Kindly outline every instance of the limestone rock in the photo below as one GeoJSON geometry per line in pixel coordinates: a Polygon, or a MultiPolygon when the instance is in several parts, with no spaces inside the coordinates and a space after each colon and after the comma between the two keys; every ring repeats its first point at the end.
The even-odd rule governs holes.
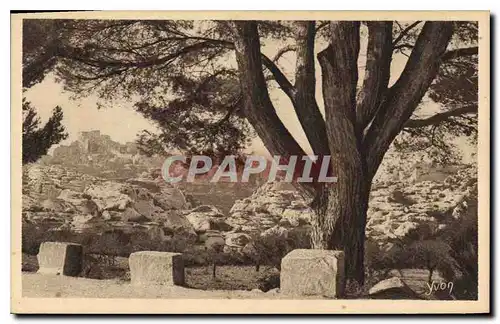
{"type": "Polygon", "coordinates": [[[243,233],[228,233],[225,240],[226,246],[239,249],[243,249],[251,240],[251,237],[247,234],[243,233]]]}
{"type": "Polygon", "coordinates": [[[343,297],[345,284],[344,263],[344,253],[340,251],[322,250],[296,249],[287,254],[282,260],[281,264],[280,281],[280,292],[287,295],[304,296],[323,296],[331,298],[339,298],[343,297]]]}
{"type": "Polygon", "coordinates": [[[210,230],[227,231],[231,230],[232,226],[226,223],[225,217],[220,210],[213,206],[206,205],[202,205],[193,209],[187,213],[186,218],[192,225],[194,229],[197,233],[203,233],[210,230]]]}
{"type": "Polygon", "coordinates": [[[171,187],[165,186],[162,188],[160,193],[154,195],[155,203],[159,206],[165,210],[171,209],[175,209],[180,210],[188,208],[188,204],[185,196],[181,190],[171,187]]]}
{"type": "Polygon", "coordinates": [[[312,212],[299,194],[291,184],[279,182],[269,182],[260,187],[253,193],[251,197],[236,201],[230,211],[227,222],[234,227],[238,226],[242,228],[246,228],[246,232],[258,233],[264,231],[277,225],[281,222],[286,222],[292,226],[301,226],[310,222],[312,216],[312,212]]]}
{"type": "Polygon", "coordinates": [[[397,277],[392,277],[387,279],[383,280],[376,284],[369,290],[369,294],[370,298],[375,299],[420,299],[416,293],[409,287],[406,284],[401,278],[397,277]]]}
{"type": "Polygon", "coordinates": [[[44,274],[53,274],[71,276],[76,276],[81,272],[82,266],[82,257],[83,249],[81,245],[72,243],[54,242],[43,242],[40,246],[39,252],[37,256],[39,267],[38,272],[44,274]]]}
{"type": "Polygon", "coordinates": [[[133,201],[130,197],[122,192],[124,185],[119,183],[109,181],[99,185],[92,185],[85,190],[85,193],[91,197],[94,202],[98,205],[100,210],[123,210],[133,201]]]}
{"type": "Polygon", "coordinates": [[[178,253],[147,251],[143,251],[132,253],[129,258],[129,263],[131,279],[132,284],[137,285],[183,285],[185,280],[184,265],[182,255],[178,253]]]}

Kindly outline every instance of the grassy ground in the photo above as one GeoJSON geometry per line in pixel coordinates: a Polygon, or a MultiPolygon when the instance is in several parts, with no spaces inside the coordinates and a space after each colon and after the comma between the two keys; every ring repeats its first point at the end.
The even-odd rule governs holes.
{"type": "Polygon", "coordinates": [[[268,267],[261,267],[259,272],[255,271],[255,267],[251,266],[219,266],[216,270],[216,278],[212,278],[212,269],[207,267],[200,267],[186,268],[186,283],[188,287],[197,289],[208,290],[246,290],[259,289],[266,291],[279,286],[279,273],[276,269],[268,267]]]}

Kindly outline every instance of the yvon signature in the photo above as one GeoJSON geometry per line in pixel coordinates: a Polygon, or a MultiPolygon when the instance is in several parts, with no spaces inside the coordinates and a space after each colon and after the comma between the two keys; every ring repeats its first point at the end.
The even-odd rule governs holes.
{"type": "Polygon", "coordinates": [[[430,295],[434,292],[441,290],[441,291],[448,290],[450,295],[452,294],[453,288],[453,282],[438,282],[432,281],[431,283],[427,283],[428,290],[428,294],[427,292],[426,295],[430,295]]]}

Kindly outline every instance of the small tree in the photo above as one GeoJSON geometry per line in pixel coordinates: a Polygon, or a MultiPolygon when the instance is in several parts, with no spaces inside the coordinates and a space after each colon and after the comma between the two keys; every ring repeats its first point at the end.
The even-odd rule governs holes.
{"type": "Polygon", "coordinates": [[[215,281],[216,277],[216,272],[217,260],[220,254],[223,253],[223,249],[225,245],[225,240],[221,237],[208,237],[205,243],[205,249],[207,250],[212,262],[212,277],[215,281]]]}
{"type": "Polygon", "coordinates": [[[41,121],[33,106],[27,101],[23,99],[23,117],[22,154],[22,163],[24,164],[34,162],[47,153],[51,146],[67,138],[68,134],[65,132],[65,128],[62,124],[63,114],[61,107],[57,106],[54,109],[52,115],[44,126],[40,128],[41,121]]]}
{"type": "MultiPolygon", "coordinates": [[[[444,273],[452,275],[458,267],[457,263],[451,255],[452,251],[451,247],[445,242],[437,240],[426,240],[424,241],[419,241],[415,242],[408,247],[405,252],[406,260],[402,261],[408,265],[415,268],[424,268],[429,271],[427,281],[430,286],[432,283],[432,277],[435,270],[439,270],[442,274],[444,273]]],[[[446,275],[446,277],[450,277],[450,275],[446,275]]]]}

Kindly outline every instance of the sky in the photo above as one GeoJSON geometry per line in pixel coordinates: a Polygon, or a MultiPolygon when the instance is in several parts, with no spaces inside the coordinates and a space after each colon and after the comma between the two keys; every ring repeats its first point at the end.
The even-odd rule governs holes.
{"type": "MultiPolygon", "coordinates": [[[[58,105],[63,108],[64,116],[63,123],[69,135],[68,139],[59,144],[68,144],[76,140],[80,131],[100,130],[102,134],[110,135],[113,140],[123,143],[136,140],[136,134],[145,129],[154,131],[156,126],[133,110],[133,102],[115,102],[103,108],[97,109],[97,97],[92,95],[86,98],[72,99],[71,93],[65,92],[62,84],[56,83],[53,75],[49,74],[42,82],[34,86],[25,92],[25,96],[36,108],[42,120],[46,121],[50,116],[53,108],[58,105]]],[[[307,153],[312,152],[288,97],[276,86],[269,92],[278,115],[284,124],[297,141],[307,153]]],[[[404,55],[394,55],[391,65],[391,77],[390,84],[396,81],[403,69],[407,59],[404,55]]],[[[293,81],[295,55],[292,52],[283,56],[279,63],[280,69],[293,81]]],[[[425,117],[439,111],[440,106],[425,97],[418,112],[418,117],[425,117]]],[[[285,44],[277,42],[263,41],[261,51],[271,58],[285,44]]],[[[361,48],[358,62],[359,70],[359,83],[363,81],[366,47],[366,38],[361,38],[361,48]]],[[[317,86],[316,96],[320,110],[324,114],[321,86],[321,73],[319,65],[316,59],[316,74],[317,86]]],[[[259,138],[254,138],[248,151],[255,154],[270,156],[259,138]]],[[[316,44],[315,53],[320,51],[326,46],[323,44],[316,44]]],[[[461,143],[465,141],[457,140],[461,143]]]]}

